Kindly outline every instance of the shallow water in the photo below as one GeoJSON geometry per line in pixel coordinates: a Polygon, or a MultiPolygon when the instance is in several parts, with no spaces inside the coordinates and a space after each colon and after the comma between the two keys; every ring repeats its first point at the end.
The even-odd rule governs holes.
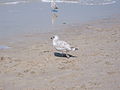
{"type": "Polygon", "coordinates": [[[9,49],[12,48],[4,45],[0,45],[0,50],[7,49],[9,49]]]}
{"type": "Polygon", "coordinates": [[[77,0],[73,2],[72,0],[72,2],[68,0],[63,2],[64,1],[58,1],[57,4],[59,8],[60,9],[56,12],[52,12],[51,9],[50,5],[49,0],[43,0],[42,2],[38,0],[33,0],[35,1],[29,0],[1,0],[0,3],[0,39],[8,38],[10,37],[14,37],[19,34],[31,33],[44,32],[50,32],[57,26],[63,25],[64,23],[64,26],[70,24],[83,23],[101,18],[105,18],[110,16],[115,15],[120,13],[120,5],[119,1],[115,0],[85,0],[77,1],[77,0]]]}

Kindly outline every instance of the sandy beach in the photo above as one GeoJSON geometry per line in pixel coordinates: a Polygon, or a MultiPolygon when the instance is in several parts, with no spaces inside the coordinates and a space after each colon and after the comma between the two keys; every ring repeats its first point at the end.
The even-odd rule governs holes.
{"type": "Polygon", "coordinates": [[[12,48],[4,50],[0,50],[0,90],[120,90],[120,18],[114,17],[112,18],[106,18],[85,24],[80,26],[81,25],[68,25],[68,27],[65,27],[55,32],[46,33],[28,34],[26,34],[18,37],[17,36],[18,40],[12,39],[7,42],[1,40],[0,44],[4,44],[9,46],[12,48]],[[52,41],[50,39],[51,36],[56,34],[59,35],[60,39],[67,41],[73,46],[79,48],[79,50],[74,52],[69,52],[69,54],[74,56],[76,57],[70,57],[69,59],[65,57],[61,57],[59,52],[54,49],[52,45],[52,41]]]}

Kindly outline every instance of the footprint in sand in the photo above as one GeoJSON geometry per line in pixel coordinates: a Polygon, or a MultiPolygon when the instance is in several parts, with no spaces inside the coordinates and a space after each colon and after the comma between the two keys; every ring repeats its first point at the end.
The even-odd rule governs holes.
{"type": "Polygon", "coordinates": [[[104,63],[107,65],[113,65],[111,62],[107,61],[104,63]]]}
{"type": "Polygon", "coordinates": [[[114,71],[111,71],[106,73],[109,75],[112,75],[118,73],[114,71]]]}

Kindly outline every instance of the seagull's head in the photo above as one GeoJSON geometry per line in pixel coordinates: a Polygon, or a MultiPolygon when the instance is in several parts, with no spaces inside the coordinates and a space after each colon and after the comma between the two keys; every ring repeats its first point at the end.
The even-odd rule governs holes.
{"type": "Polygon", "coordinates": [[[56,35],[54,35],[54,36],[50,38],[53,40],[58,40],[60,38],[56,35]]]}

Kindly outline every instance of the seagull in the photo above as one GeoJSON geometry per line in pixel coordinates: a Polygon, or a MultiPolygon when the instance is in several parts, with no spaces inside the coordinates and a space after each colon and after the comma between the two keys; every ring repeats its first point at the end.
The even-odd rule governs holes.
{"type": "Polygon", "coordinates": [[[51,5],[52,9],[55,9],[53,10],[58,9],[57,4],[56,6],[55,0],[52,0],[51,5]]]}
{"type": "Polygon", "coordinates": [[[70,56],[71,55],[67,54],[67,52],[72,51],[78,50],[78,48],[71,47],[70,44],[69,44],[66,42],[58,39],[60,38],[56,35],[55,35],[52,37],[51,38],[53,41],[53,47],[57,50],[62,52],[63,55],[63,52],[66,52],[66,57],[69,58],[70,56]]]}

